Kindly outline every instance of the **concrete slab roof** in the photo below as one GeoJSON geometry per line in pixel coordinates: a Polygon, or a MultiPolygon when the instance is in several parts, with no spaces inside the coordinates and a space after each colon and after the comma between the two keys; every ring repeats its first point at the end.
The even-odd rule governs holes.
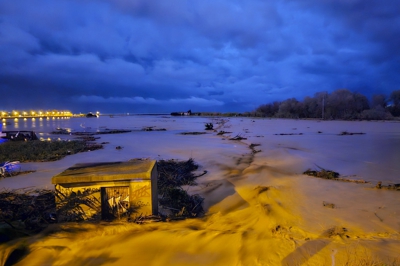
{"type": "Polygon", "coordinates": [[[120,181],[124,181],[137,179],[142,180],[151,180],[151,172],[156,163],[156,160],[132,160],[125,162],[110,162],[88,163],[84,163],[76,164],[57,175],[52,178],[52,184],[82,183],[83,182],[97,182],[120,181]]]}

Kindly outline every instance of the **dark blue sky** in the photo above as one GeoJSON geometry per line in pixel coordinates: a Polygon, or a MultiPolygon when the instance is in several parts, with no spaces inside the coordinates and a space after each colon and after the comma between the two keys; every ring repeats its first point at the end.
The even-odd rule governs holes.
{"type": "Polygon", "coordinates": [[[251,111],[261,104],[294,97],[300,100],[317,92],[344,88],[370,96],[379,93],[389,95],[391,91],[400,89],[400,0],[282,0],[272,1],[250,0],[142,0],[56,0],[0,0],[0,110],[25,109],[66,109],[76,112],[94,111],[139,113],[143,112],[200,111],[251,111]]]}

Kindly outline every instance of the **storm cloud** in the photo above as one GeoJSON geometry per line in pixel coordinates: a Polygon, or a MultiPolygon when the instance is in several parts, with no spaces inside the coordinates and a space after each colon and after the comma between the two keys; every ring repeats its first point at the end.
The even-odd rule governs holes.
{"type": "Polygon", "coordinates": [[[363,93],[368,97],[378,93],[389,94],[400,87],[400,5],[395,1],[345,0],[285,0],[277,1],[241,0],[193,1],[175,0],[167,1],[115,0],[111,1],[45,0],[17,0],[13,1],[0,1],[0,109],[66,109],[76,112],[96,111],[140,113],[144,112],[199,111],[249,111],[261,104],[293,97],[300,99],[320,91],[332,91],[342,88],[363,93]]]}

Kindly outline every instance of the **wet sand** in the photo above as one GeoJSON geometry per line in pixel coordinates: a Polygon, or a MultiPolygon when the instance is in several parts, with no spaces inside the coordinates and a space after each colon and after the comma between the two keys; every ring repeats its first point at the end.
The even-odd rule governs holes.
{"type": "Polygon", "coordinates": [[[100,140],[110,142],[103,150],[69,156],[58,162],[24,164],[23,167],[38,170],[32,174],[0,180],[0,188],[18,188],[31,186],[51,189],[51,177],[78,162],[127,160],[133,158],[170,159],[187,159],[191,157],[201,166],[199,171],[208,170],[207,174],[197,180],[198,186],[188,188],[190,193],[198,193],[205,198],[204,206],[208,213],[202,218],[171,222],[140,225],[119,222],[95,224],[86,223],[53,225],[40,234],[0,245],[0,265],[4,264],[7,257],[15,249],[25,250],[26,256],[16,265],[346,265],[360,265],[362,260],[390,262],[399,257],[400,251],[400,191],[379,190],[374,188],[377,181],[400,183],[399,172],[395,162],[399,157],[400,124],[387,122],[342,122],[251,119],[217,119],[201,118],[181,120],[159,119],[148,122],[166,128],[167,132],[136,132],[120,135],[103,135],[100,140]],[[303,171],[316,165],[339,172],[352,178],[368,180],[371,184],[359,184],[320,179],[303,175],[303,171]],[[223,130],[233,132],[219,137],[215,132],[194,136],[177,134],[184,131],[203,131],[205,122],[213,121],[216,131],[223,130]],[[338,136],[341,131],[362,132],[366,135],[338,136]],[[243,141],[233,141],[228,139],[238,135],[245,137],[243,141]],[[253,143],[261,144],[254,148],[260,152],[254,153],[248,146],[253,143]],[[334,204],[334,208],[324,207],[324,202],[334,204]],[[114,148],[119,145],[124,146],[121,152],[114,148]],[[282,133],[289,135],[274,135],[282,133]]]}

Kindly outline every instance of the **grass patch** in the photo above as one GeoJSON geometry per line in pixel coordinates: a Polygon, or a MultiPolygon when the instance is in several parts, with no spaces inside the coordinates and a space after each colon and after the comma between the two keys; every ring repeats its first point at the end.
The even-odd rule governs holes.
{"type": "Polygon", "coordinates": [[[0,145],[0,162],[5,161],[35,162],[54,161],[59,160],[68,155],[74,154],[87,151],[95,150],[103,148],[103,145],[93,143],[83,140],[59,141],[42,141],[37,140],[33,141],[19,142],[9,141],[0,145]]]}

